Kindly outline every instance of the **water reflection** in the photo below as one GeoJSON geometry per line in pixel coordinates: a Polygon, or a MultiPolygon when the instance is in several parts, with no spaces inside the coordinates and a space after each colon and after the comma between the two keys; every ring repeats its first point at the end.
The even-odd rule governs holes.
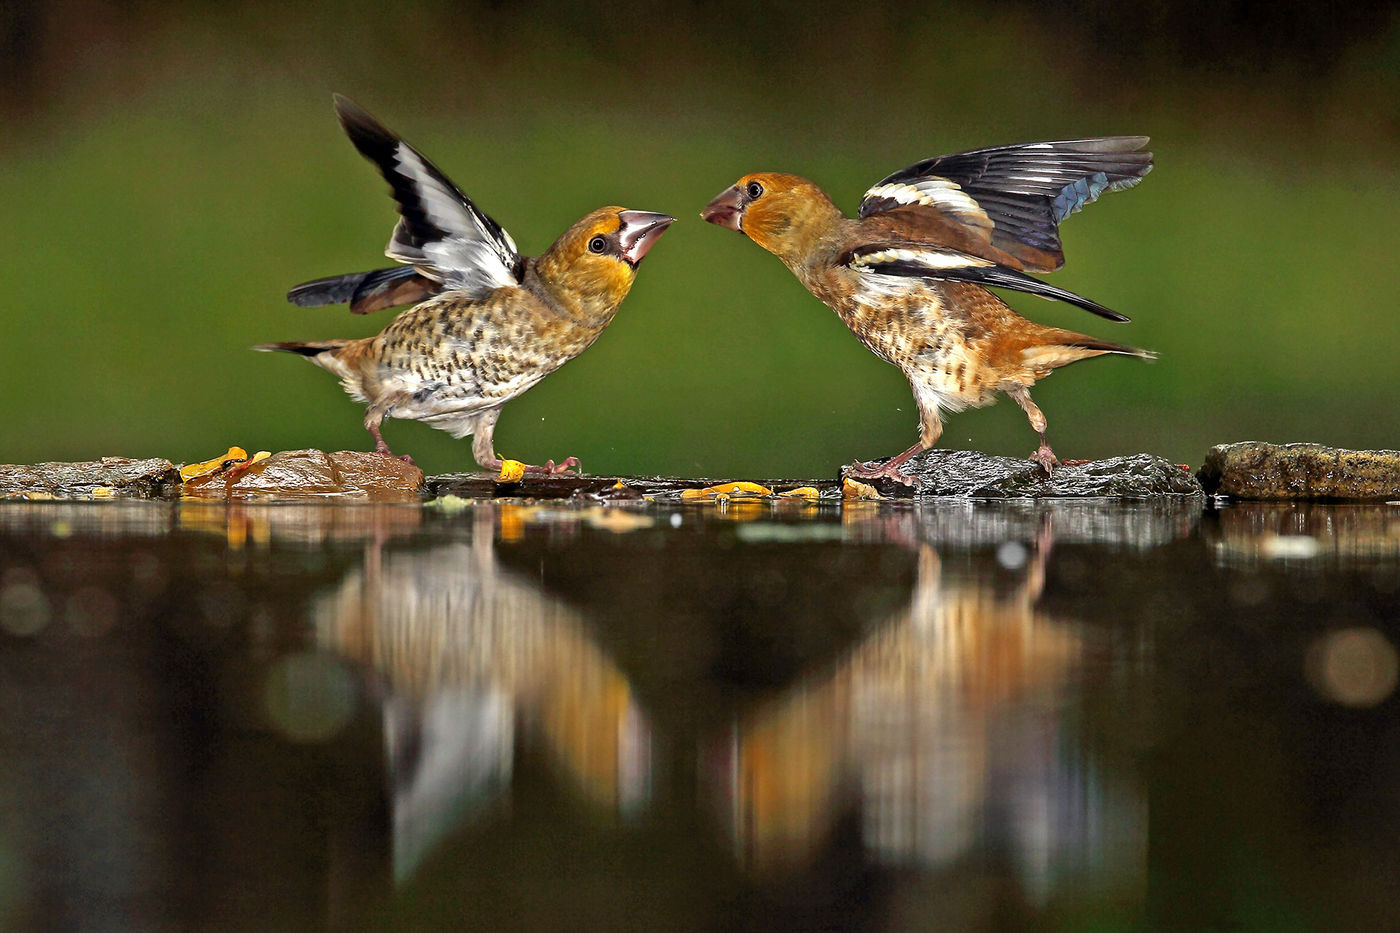
{"type": "MultiPolygon", "coordinates": [[[[499,558],[499,548],[541,535],[577,544],[590,530],[623,533],[657,529],[651,516],[594,508],[481,506],[458,518],[463,541],[429,548],[368,545],[363,563],[314,607],[317,642],[366,672],[382,711],[396,878],[407,881],[427,855],[466,825],[508,818],[516,759],[530,742],[538,743],[583,802],[625,820],[648,812],[656,772],[673,772],[679,762],[656,758],[692,743],[700,749],[696,786],[732,837],[737,863],[758,876],[797,871],[820,856],[846,814],[857,816],[864,851],[878,864],[938,870],[967,859],[1014,864],[1027,902],[1043,905],[1055,887],[1073,882],[1083,892],[1135,897],[1145,875],[1146,808],[1134,784],[1100,767],[1078,726],[1080,666],[1088,648],[1076,624],[1038,611],[1047,561],[1062,524],[1068,541],[1142,551],[1191,533],[1199,511],[1190,508],[1125,510],[1100,503],[1012,505],[971,523],[966,503],[899,512],[867,507],[846,509],[839,523],[802,521],[767,510],[675,513],[679,525],[723,526],[748,547],[820,543],[897,546],[917,566],[914,582],[895,615],[854,630],[868,633],[772,698],[742,704],[726,719],[668,718],[658,741],[654,714],[601,643],[610,636],[590,615],[588,596],[543,562],[535,573],[557,581],[552,588],[499,558]]],[[[755,575],[769,591],[789,592],[780,564],[755,575]]]]}
{"type": "MultiPolygon", "coordinates": [[[[387,765],[392,785],[393,859],[396,878],[406,879],[441,837],[459,825],[492,813],[508,794],[519,733],[533,732],[587,802],[626,816],[644,807],[648,794],[650,731],[624,676],[592,640],[579,615],[526,578],[501,567],[493,551],[497,512],[484,506],[473,513],[470,541],[421,550],[384,552],[378,542],[368,547],[364,566],[351,572],[337,591],[318,601],[313,614],[318,643],[371,672],[381,696],[387,765]]],[[[505,534],[519,535],[519,514],[504,512],[505,534]]]]}
{"type": "Polygon", "coordinates": [[[1219,561],[1224,566],[1251,566],[1269,562],[1285,562],[1298,566],[1317,565],[1336,566],[1378,559],[1391,562],[1400,557],[1400,504],[1330,504],[1271,502],[1244,502],[1216,513],[1208,539],[1219,561]]]}
{"type": "MultiPolygon", "coordinates": [[[[995,564],[948,566],[924,539],[948,534],[943,521],[885,520],[880,531],[894,539],[917,541],[918,577],[908,606],[852,651],[830,672],[805,679],[780,698],[747,714],[714,754],[716,781],[739,858],[758,872],[788,871],[813,857],[847,812],[858,813],[864,846],[878,862],[889,866],[945,869],[967,858],[982,864],[1010,861],[1029,902],[1042,907],[1054,887],[1072,883],[1081,894],[1140,895],[1145,882],[1147,809],[1139,789],[1100,767],[1078,727],[1077,682],[1086,645],[1075,623],[1036,610],[1055,533],[1049,512],[1039,512],[1040,529],[1031,543],[1002,536],[1011,527],[1026,532],[1025,515],[1005,515],[995,564]],[[1015,566],[1018,578],[1008,593],[996,567],[1015,566]]],[[[1140,545],[1151,538],[1150,529],[1135,527],[1120,539],[1140,545]]],[[[1088,512],[1072,508],[1067,523],[1078,532],[1088,512]]]]}
{"type": "Polygon", "coordinates": [[[1393,507],[1198,507],[1088,503],[936,503],[914,509],[744,502],[696,507],[483,503],[453,509],[398,506],[102,503],[0,506],[0,927],[230,928],[543,927],[567,917],[577,929],[1216,927],[1280,916],[1299,928],[1368,928],[1400,908],[1374,866],[1393,865],[1399,833],[1400,560],[1393,507]]]}

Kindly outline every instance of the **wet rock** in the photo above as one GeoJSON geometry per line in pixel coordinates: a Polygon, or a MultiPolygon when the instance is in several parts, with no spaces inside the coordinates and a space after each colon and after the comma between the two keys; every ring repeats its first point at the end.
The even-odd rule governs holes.
{"type": "Polygon", "coordinates": [[[354,451],[325,452],[317,450],[281,451],[257,462],[240,465],[186,482],[182,492],[185,497],[223,499],[277,499],[310,497],[327,498],[331,497],[381,502],[419,502],[425,476],[418,467],[380,454],[354,451]]]}
{"type": "Polygon", "coordinates": [[[1146,453],[1058,467],[1050,476],[1030,460],[989,455],[977,452],[933,449],[916,456],[905,464],[904,472],[921,477],[922,486],[912,487],[886,479],[867,480],[886,496],[900,498],[952,497],[997,499],[1054,498],[1152,498],[1162,496],[1201,496],[1202,488],[1190,473],[1167,460],[1146,453]]]}
{"type": "Polygon", "coordinates": [[[1260,442],[1242,442],[1211,448],[1197,476],[1207,492],[1245,499],[1276,500],[1381,500],[1400,499],[1400,452],[1385,450],[1351,450],[1304,443],[1278,445],[1260,442]]]}
{"type": "Polygon", "coordinates": [[[170,461],[158,458],[139,460],[117,457],[107,457],[97,461],[77,462],[50,462],[28,465],[0,465],[0,499],[79,499],[132,498],[143,499],[166,498],[176,494],[180,485],[179,473],[170,461]]]}

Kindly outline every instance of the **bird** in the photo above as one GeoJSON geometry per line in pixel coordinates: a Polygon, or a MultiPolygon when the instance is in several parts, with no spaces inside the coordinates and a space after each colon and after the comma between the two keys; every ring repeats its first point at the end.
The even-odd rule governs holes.
{"type": "MultiPolygon", "coordinates": [[[[666,214],[608,206],[592,211],[574,223],[539,257],[522,257],[509,233],[480,209],[432,162],[348,98],[335,94],[334,104],[340,123],[357,150],[377,167],[390,186],[400,214],[385,253],[403,266],[321,278],[292,288],[287,299],[301,305],[350,303],[352,312],[365,313],[410,303],[381,333],[368,338],[270,343],[254,349],[299,354],[338,377],[347,394],[367,405],[364,421],[379,453],[394,457],[380,430],[384,418],[416,419],[460,438],[473,435],[473,459],[486,470],[500,471],[505,463],[494,450],[493,432],[503,406],[589,347],[610,323],[634,281],[639,264],[675,218],[666,214]]],[[[581,468],[576,456],[538,466],[516,463],[524,472],[554,474],[581,468]]]]}
{"type": "Polygon", "coordinates": [[[857,478],[886,478],[915,487],[921,482],[902,468],[911,457],[934,446],[942,432],[943,414],[990,404],[999,392],[1013,399],[1025,412],[1041,443],[1031,458],[1048,474],[1060,463],[1046,439],[1046,420],[1028,390],[1056,368],[1105,353],[1152,359],[1155,353],[1026,320],[988,289],[1005,288],[1067,302],[1113,321],[1127,322],[1126,316],[1026,273],[1050,273],[1065,264],[1058,229],[1064,219],[1104,193],[1137,185],[1154,165],[1146,136],[1117,136],[1003,145],[926,159],[890,175],[864,193],[855,218],[847,217],[824,191],[805,177],[765,171],[744,176],[705,206],[701,219],[740,232],[780,259],[812,294],[833,309],[867,348],[902,371],[910,383],[919,413],[920,441],[887,461],[856,462],[845,472],[857,478]]]}

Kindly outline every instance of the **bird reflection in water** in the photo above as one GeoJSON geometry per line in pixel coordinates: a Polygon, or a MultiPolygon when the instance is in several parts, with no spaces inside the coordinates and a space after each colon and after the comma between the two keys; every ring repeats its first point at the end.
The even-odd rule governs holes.
{"type": "Polygon", "coordinates": [[[405,881],[436,844],[456,827],[507,808],[513,763],[521,745],[539,743],[586,801],[601,811],[628,817],[643,808],[650,794],[650,727],[635,702],[626,679],[589,637],[580,615],[529,580],[500,566],[492,546],[496,510],[485,506],[477,512],[470,541],[422,550],[386,551],[372,544],[364,563],[318,605],[315,618],[319,642],[364,667],[382,688],[385,752],[391,784],[395,879],[405,881]]]}
{"type": "Polygon", "coordinates": [[[759,876],[792,869],[816,855],[846,816],[857,812],[862,846],[885,866],[942,869],[992,860],[1010,860],[1025,899],[1041,906],[1063,883],[1090,878],[1113,889],[1096,893],[1138,900],[1145,873],[1147,813],[1143,797],[1097,765],[1077,728],[1075,698],[1086,645],[1075,625],[1037,611],[1052,539],[1048,517],[1036,541],[998,548],[996,565],[969,568],[962,554],[951,569],[932,546],[920,542],[917,518],[908,514],[878,517],[885,537],[905,541],[919,554],[917,580],[910,604],[827,672],[810,678],[740,720],[730,738],[711,747],[711,777],[740,860],[759,876]],[[996,581],[1009,569],[1020,576],[1012,592],[998,595],[996,581]]]}

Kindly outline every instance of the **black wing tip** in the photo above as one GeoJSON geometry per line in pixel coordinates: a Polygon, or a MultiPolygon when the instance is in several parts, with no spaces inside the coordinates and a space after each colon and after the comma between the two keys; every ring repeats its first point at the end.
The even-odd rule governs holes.
{"type": "Polygon", "coordinates": [[[352,273],[319,278],[296,285],[287,292],[286,298],[290,303],[304,307],[311,307],[349,302],[370,273],[352,273]]]}
{"type": "MultiPolygon", "coordinates": [[[[426,282],[414,267],[405,265],[362,272],[325,277],[300,284],[289,290],[286,297],[290,303],[305,307],[350,303],[352,313],[363,314],[400,304],[416,303],[426,297],[412,293],[391,304],[380,304],[376,301],[412,279],[426,282]]],[[[426,295],[435,294],[435,289],[430,287],[426,295]]]]}
{"type": "Polygon", "coordinates": [[[350,123],[366,123],[377,124],[376,120],[362,107],[352,99],[339,93],[332,93],[333,105],[338,118],[343,124],[350,123]]]}
{"type": "Polygon", "coordinates": [[[1050,145],[1077,149],[1081,151],[1126,153],[1142,150],[1150,141],[1150,135],[1125,135],[1123,136],[1103,136],[1053,142],[1050,145]]]}
{"type": "Polygon", "coordinates": [[[344,131],[361,154],[377,164],[400,143],[399,137],[351,99],[336,93],[333,97],[337,117],[344,131]]]}
{"type": "Polygon", "coordinates": [[[348,300],[348,297],[339,297],[338,293],[331,284],[321,280],[301,284],[294,287],[287,292],[286,299],[289,303],[303,307],[313,307],[338,303],[348,300]]]}

